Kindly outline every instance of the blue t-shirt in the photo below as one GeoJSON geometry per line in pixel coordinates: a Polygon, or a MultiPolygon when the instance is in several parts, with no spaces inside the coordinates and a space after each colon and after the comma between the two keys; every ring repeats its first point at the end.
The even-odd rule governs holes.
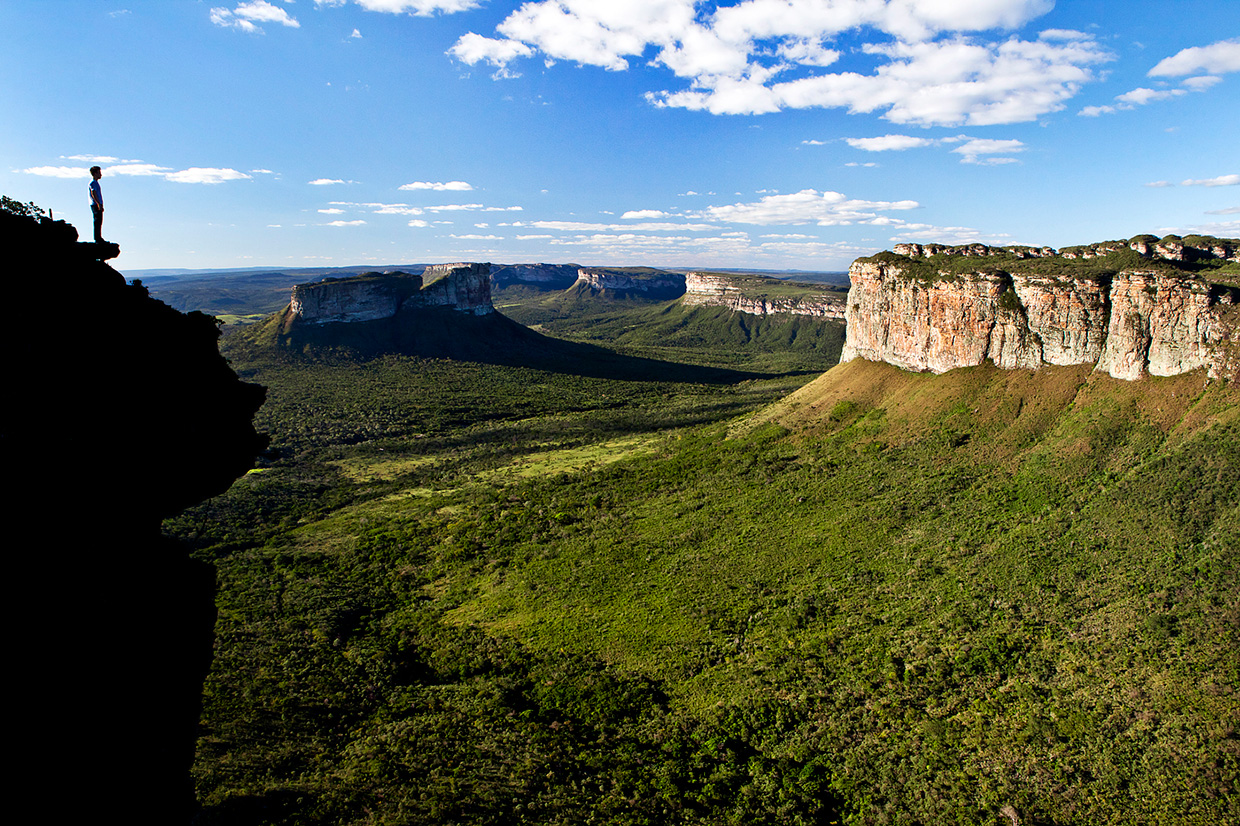
{"type": "Polygon", "coordinates": [[[99,180],[96,179],[91,181],[89,188],[91,195],[91,200],[90,204],[92,208],[98,207],[102,209],[103,202],[99,180]]]}

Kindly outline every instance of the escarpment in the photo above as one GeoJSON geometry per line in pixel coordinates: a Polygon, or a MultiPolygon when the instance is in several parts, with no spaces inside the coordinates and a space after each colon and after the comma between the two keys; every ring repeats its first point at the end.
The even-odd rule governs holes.
{"type": "Polygon", "coordinates": [[[476,315],[486,315],[495,311],[491,302],[489,264],[464,263],[431,265],[420,275],[405,273],[369,273],[349,278],[331,279],[295,286],[285,320],[285,326],[367,322],[393,318],[403,312],[431,307],[443,307],[476,315]]]}
{"type": "Polygon", "coordinates": [[[1067,255],[1038,247],[1036,254],[1012,254],[1009,247],[991,252],[979,245],[928,253],[934,246],[900,245],[896,251],[853,262],[846,318],[847,336],[841,362],[862,358],[890,363],[909,370],[941,372],[988,361],[1007,369],[1090,364],[1116,378],[1134,380],[1146,375],[1169,376],[1204,368],[1211,377],[1236,379],[1240,371],[1240,275],[1229,272],[1240,244],[1230,239],[1208,239],[1209,245],[1186,244],[1179,239],[1152,244],[1142,238],[1130,244],[1072,248],[1067,255]]]}
{"type": "Polygon", "coordinates": [[[594,268],[583,268],[578,270],[577,279],[575,286],[595,292],[617,295],[635,294],[651,299],[664,300],[678,297],[685,293],[685,275],[659,271],[644,271],[628,272],[621,270],[594,268]]]}
{"type": "MultiPolygon", "coordinates": [[[[834,289],[803,284],[797,284],[798,294],[781,296],[751,292],[738,283],[737,277],[703,272],[690,272],[685,275],[685,293],[681,303],[687,306],[721,306],[735,311],[761,316],[776,314],[799,315],[843,321],[846,304],[843,294],[834,289]]],[[[762,279],[778,286],[787,286],[775,279],[762,279]]]]}

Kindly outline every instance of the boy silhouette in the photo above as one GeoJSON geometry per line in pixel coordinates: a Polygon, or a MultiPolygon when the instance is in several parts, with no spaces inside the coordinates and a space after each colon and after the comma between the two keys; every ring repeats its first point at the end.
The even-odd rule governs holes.
{"type": "Polygon", "coordinates": [[[89,186],[90,204],[92,212],[94,229],[94,240],[98,243],[105,243],[102,234],[102,228],[104,205],[99,181],[103,173],[99,166],[93,166],[90,170],[93,179],[89,186]]]}

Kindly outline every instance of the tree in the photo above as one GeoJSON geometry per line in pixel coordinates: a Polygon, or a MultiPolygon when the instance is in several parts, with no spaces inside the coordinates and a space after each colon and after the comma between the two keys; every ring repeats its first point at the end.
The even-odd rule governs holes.
{"type": "Polygon", "coordinates": [[[0,194],[0,212],[4,212],[23,217],[28,217],[35,220],[42,218],[48,217],[47,211],[32,202],[24,203],[0,194]]]}

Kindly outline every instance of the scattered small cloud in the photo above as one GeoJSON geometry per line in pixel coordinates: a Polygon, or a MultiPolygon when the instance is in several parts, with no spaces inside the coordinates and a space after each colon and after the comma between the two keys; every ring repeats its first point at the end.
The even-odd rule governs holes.
{"type": "Polygon", "coordinates": [[[1166,100],[1182,96],[1191,92],[1204,92],[1222,81],[1219,75],[1240,70],[1240,38],[1215,42],[1209,46],[1185,48],[1175,55],[1159,62],[1146,75],[1153,78],[1182,77],[1181,88],[1164,88],[1154,89],[1140,87],[1115,97],[1115,104],[1085,106],[1077,114],[1081,116],[1094,117],[1129,110],[1152,102],[1166,100]]]}
{"type": "Polygon", "coordinates": [[[879,218],[878,212],[915,209],[921,207],[916,201],[908,200],[891,202],[850,199],[838,192],[807,189],[796,193],[765,196],[756,202],[709,207],[700,213],[700,217],[723,222],[763,225],[787,224],[791,225],[815,223],[820,226],[830,226],[871,223],[879,218]]]}
{"type": "MultiPolygon", "coordinates": [[[[232,180],[251,179],[251,175],[231,168],[204,168],[196,167],[175,171],[171,168],[147,163],[131,162],[109,166],[103,169],[104,176],[116,175],[142,177],[161,177],[166,180],[178,183],[193,183],[214,184],[232,180]]],[[[53,166],[39,166],[24,169],[19,172],[45,177],[52,177],[70,179],[83,179],[91,177],[88,167],[53,166]]],[[[98,157],[88,157],[87,160],[98,160],[98,157]]]]}
{"type": "Polygon", "coordinates": [[[179,183],[217,184],[234,180],[252,179],[250,175],[231,168],[207,168],[193,167],[188,169],[170,173],[164,176],[167,180],[179,183]]]}
{"type": "Polygon", "coordinates": [[[1148,77],[1179,77],[1201,73],[1216,75],[1240,71],[1240,37],[1216,42],[1207,46],[1186,48],[1172,56],[1164,59],[1149,70],[1148,77]]]}
{"type": "Polygon", "coordinates": [[[475,188],[468,183],[463,181],[435,182],[417,181],[400,186],[399,190],[409,191],[418,190],[443,191],[471,191],[475,188]]]}
{"type": "Polygon", "coordinates": [[[1175,89],[1157,90],[1140,87],[1129,92],[1119,95],[1114,99],[1121,104],[1129,104],[1133,106],[1145,105],[1151,102],[1164,100],[1187,94],[1185,89],[1175,89]]]}
{"type": "Polygon", "coordinates": [[[621,219],[650,219],[667,217],[667,213],[659,210],[648,209],[642,210],[628,211],[622,214],[621,219]]]}
{"type": "Polygon", "coordinates": [[[91,178],[89,170],[83,167],[53,166],[38,166],[19,170],[25,174],[30,174],[42,177],[49,177],[69,179],[80,178],[91,178]]]}
{"type": "Polygon", "coordinates": [[[1240,214],[1240,206],[1235,207],[1225,208],[1224,209],[1207,211],[1205,214],[1212,215],[1225,215],[1240,214]]]}
{"type": "Polygon", "coordinates": [[[908,149],[931,146],[935,144],[935,140],[904,135],[889,134],[884,136],[871,138],[845,138],[846,143],[855,148],[870,152],[889,151],[903,151],[908,149]]]}
{"type": "Polygon", "coordinates": [[[340,220],[329,222],[323,226],[340,227],[350,227],[363,225],[367,223],[365,220],[359,219],[350,221],[340,220]]]}
{"type": "Polygon", "coordinates": [[[358,28],[354,28],[352,32],[349,36],[350,39],[361,39],[362,36],[358,28]]]}
{"type": "Polygon", "coordinates": [[[1181,182],[1181,186],[1202,186],[1207,187],[1230,186],[1240,185],[1240,174],[1228,174],[1213,178],[1193,180],[1185,180],[1181,182]]]}
{"type": "Polygon", "coordinates": [[[1145,186],[1151,188],[1161,188],[1172,187],[1175,185],[1169,181],[1162,180],[1146,183],[1145,186]]]}
{"type": "Polygon", "coordinates": [[[209,14],[210,21],[218,26],[238,29],[249,33],[260,34],[264,32],[260,24],[275,23],[292,28],[300,28],[300,23],[283,9],[263,0],[251,0],[251,2],[242,3],[232,10],[222,7],[211,8],[209,14]]]}
{"type": "Polygon", "coordinates": [[[307,182],[308,185],[321,186],[341,184],[345,184],[345,180],[340,179],[320,178],[307,182]]]}
{"type": "Polygon", "coordinates": [[[1016,159],[1009,157],[992,157],[996,155],[1006,155],[1025,151],[1025,146],[1022,141],[1011,139],[1007,140],[997,139],[972,139],[951,151],[962,156],[961,163],[984,165],[994,165],[1016,163],[1016,159]]]}
{"type": "MultiPolygon", "coordinates": [[[[479,6],[479,0],[352,0],[355,4],[368,11],[396,14],[406,13],[416,16],[430,16],[438,13],[447,14],[470,10],[479,6]]],[[[313,0],[317,6],[337,7],[345,5],[349,0],[313,0]]]]}

